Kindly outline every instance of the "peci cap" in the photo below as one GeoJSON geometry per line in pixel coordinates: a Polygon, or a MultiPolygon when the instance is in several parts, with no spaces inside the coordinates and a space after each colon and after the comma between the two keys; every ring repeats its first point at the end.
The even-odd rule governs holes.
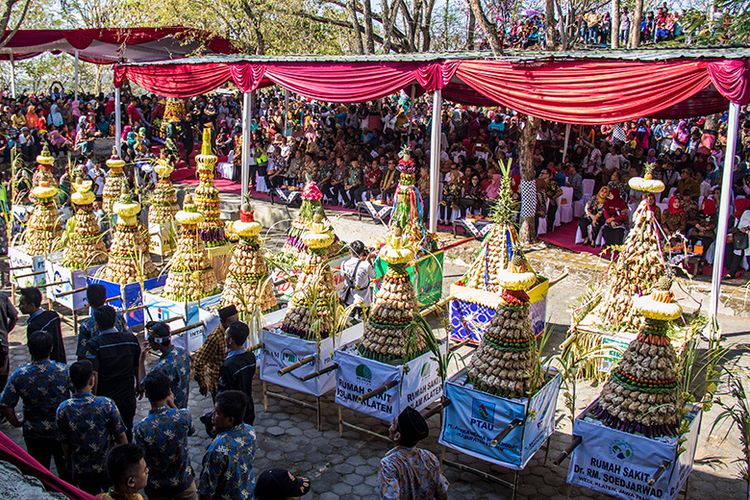
{"type": "Polygon", "coordinates": [[[295,477],[290,471],[282,469],[269,469],[261,473],[258,477],[254,492],[255,498],[259,500],[283,500],[289,497],[298,497],[304,495],[311,490],[309,481],[300,477],[295,477]]]}

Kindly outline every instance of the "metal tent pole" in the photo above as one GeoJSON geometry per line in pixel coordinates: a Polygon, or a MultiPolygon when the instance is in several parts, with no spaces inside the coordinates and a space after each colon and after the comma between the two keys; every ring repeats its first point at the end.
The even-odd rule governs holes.
{"type": "Polygon", "coordinates": [[[290,91],[287,89],[285,89],[284,108],[284,129],[283,136],[287,137],[288,133],[288,119],[289,109],[290,91]]]}
{"type": "Polygon", "coordinates": [[[571,124],[566,124],[565,134],[564,139],[564,148],[562,158],[562,162],[565,163],[567,156],[569,146],[569,142],[571,130],[571,124]]]}
{"type": "Polygon", "coordinates": [[[121,92],[119,87],[116,87],[114,95],[115,101],[115,143],[118,156],[121,155],[121,141],[122,127],[121,104],[121,92]]]}
{"type": "Polygon", "coordinates": [[[74,57],[74,100],[78,101],[79,87],[79,50],[75,48],[74,57]]]}
{"type": "Polygon", "coordinates": [[[10,84],[11,88],[11,97],[15,99],[16,97],[16,81],[15,68],[15,64],[12,51],[9,57],[10,66],[11,70],[11,80],[10,84]]]}
{"type": "Polygon", "coordinates": [[[252,92],[243,92],[242,135],[241,180],[241,198],[243,202],[248,195],[250,167],[251,134],[252,116],[252,92]]]}
{"type": "Polygon", "coordinates": [[[430,170],[429,219],[429,230],[434,233],[437,229],[438,213],[438,204],[440,184],[439,179],[440,173],[441,143],[441,121],[442,93],[440,88],[433,93],[432,125],[431,132],[430,170]]]}
{"type": "Polygon", "coordinates": [[[732,188],[732,179],[737,142],[740,108],[739,104],[730,101],[728,122],[727,143],[724,159],[721,190],[721,197],[719,209],[717,233],[715,247],[709,308],[709,320],[710,334],[714,337],[719,334],[718,329],[712,327],[716,325],[719,304],[720,290],[724,264],[725,250],[725,242],[727,238],[730,206],[730,199],[732,188]]]}

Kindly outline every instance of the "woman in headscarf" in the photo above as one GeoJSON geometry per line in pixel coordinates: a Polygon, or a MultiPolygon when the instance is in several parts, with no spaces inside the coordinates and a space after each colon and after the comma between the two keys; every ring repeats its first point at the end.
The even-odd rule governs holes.
{"type": "Polygon", "coordinates": [[[604,205],[610,194],[608,187],[604,186],[598,192],[596,196],[590,199],[586,204],[583,216],[579,220],[579,227],[583,240],[583,245],[594,245],[599,232],[604,224],[604,205]]]}
{"type": "Polygon", "coordinates": [[[491,202],[497,199],[501,187],[502,179],[502,175],[496,173],[492,174],[490,183],[486,186],[485,191],[485,201],[491,202]]]}
{"type": "Polygon", "coordinates": [[[603,236],[606,246],[621,245],[624,241],[625,231],[627,226],[629,214],[628,206],[622,199],[618,190],[610,190],[610,197],[605,201],[603,213],[605,224],[603,230],[603,236]]]}
{"type": "Polygon", "coordinates": [[[62,114],[60,112],[57,103],[51,104],[49,116],[47,117],[48,125],[53,126],[57,128],[61,127],[64,123],[62,114]]]}
{"type": "Polygon", "coordinates": [[[29,105],[26,112],[26,126],[30,129],[34,130],[40,128],[40,122],[39,117],[36,113],[36,109],[34,105],[29,105]]]}
{"type": "Polygon", "coordinates": [[[690,136],[690,133],[687,127],[687,123],[685,120],[681,120],[678,124],[677,128],[674,132],[673,137],[673,141],[671,147],[671,151],[675,151],[679,149],[685,151],[687,147],[690,136]]]}
{"type": "Polygon", "coordinates": [[[90,133],[86,117],[84,116],[80,116],[78,121],[78,125],[75,142],[75,148],[81,150],[81,154],[87,157],[93,152],[93,138],[90,133]]]}
{"type": "Polygon", "coordinates": [[[666,234],[671,237],[677,233],[684,234],[687,221],[687,214],[684,208],[680,194],[674,194],[669,200],[667,209],[663,212],[661,220],[662,226],[666,234]]]}
{"type": "Polygon", "coordinates": [[[656,200],[654,193],[648,193],[646,196],[646,208],[653,213],[656,220],[661,220],[661,208],[657,205],[656,200]]]}

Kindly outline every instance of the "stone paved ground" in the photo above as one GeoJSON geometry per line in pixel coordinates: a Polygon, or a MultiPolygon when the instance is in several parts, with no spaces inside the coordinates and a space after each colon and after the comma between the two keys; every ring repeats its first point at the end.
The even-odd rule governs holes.
{"type": "MultiPolygon", "coordinates": [[[[256,468],[285,467],[312,480],[313,492],[307,498],[331,499],[376,498],[377,470],[380,459],[390,447],[386,441],[347,429],[340,437],[337,428],[337,408],[330,396],[323,400],[323,430],[316,430],[314,412],[280,400],[269,399],[267,412],[262,409],[261,383],[257,380],[254,388],[258,442],[256,468]]],[[[689,483],[688,499],[734,499],[744,497],[744,483],[736,478],[737,467],[731,462],[741,455],[738,433],[732,428],[726,442],[707,435],[719,408],[715,408],[703,419],[696,466],[689,483]],[[708,465],[716,457],[724,464],[718,467],[708,465]]],[[[550,290],[548,316],[553,328],[553,337],[548,345],[554,348],[560,343],[569,322],[567,308],[603,265],[585,256],[577,256],[560,250],[548,249],[530,255],[536,267],[553,277],[566,270],[571,274],[550,290]]],[[[606,498],[577,487],[568,487],[565,482],[568,461],[556,468],[550,461],[544,464],[544,452],[540,451],[520,475],[519,498],[606,498]]],[[[510,490],[472,474],[449,468],[444,472],[450,482],[450,499],[510,499],[510,490]]],[[[724,316],[721,321],[729,343],[744,347],[750,340],[747,317],[724,316]]],[[[563,415],[560,402],[558,406],[558,427],[550,442],[550,458],[555,457],[570,441],[570,425],[563,415]]],[[[27,350],[22,344],[25,328],[20,324],[11,337],[11,367],[15,368],[28,360],[27,350]]],[[[195,471],[201,471],[200,460],[210,440],[198,422],[198,433],[189,440],[191,457],[195,471]]],[[[190,407],[195,421],[211,406],[210,398],[201,397],[194,382],[191,386],[190,407]]],[[[511,479],[512,475],[473,459],[447,451],[444,456],[511,479]]],[[[344,410],[345,419],[380,433],[387,431],[385,425],[344,410]]],[[[439,454],[444,453],[437,444],[439,417],[431,418],[431,434],[423,445],[439,454]]],[[[588,404],[599,389],[582,383],[579,387],[581,408],[588,404]]],[[[445,274],[459,274],[464,268],[460,258],[449,261],[445,274]]],[[[22,445],[21,432],[5,423],[0,429],[22,445]]],[[[67,353],[74,353],[75,339],[67,327],[65,331],[67,353]]],[[[748,356],[738,350],[734,353],[742,366],[749,366],[748,356]]],[[[147,412],[149,404],[144,400],[139,402],[137,419],[147,412]]]]}

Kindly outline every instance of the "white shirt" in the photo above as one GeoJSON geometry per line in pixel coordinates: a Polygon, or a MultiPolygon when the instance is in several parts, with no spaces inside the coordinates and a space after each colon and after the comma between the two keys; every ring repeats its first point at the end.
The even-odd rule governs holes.
{"type": "Polygon", "coordinates": [[[375,277],[375,270],[368,260],[362,260],[357,257],[351,257],[341,265],[341,273],[345,276],[349,277],[353,286],[347,291],[348,282],[345,278],[344,284],[344,288],[340,293],[341,300],[347,305],[355,303],[361,303],[365,306],[370,306],[372,299],[371,286],[371,282],[375,277]]]}

